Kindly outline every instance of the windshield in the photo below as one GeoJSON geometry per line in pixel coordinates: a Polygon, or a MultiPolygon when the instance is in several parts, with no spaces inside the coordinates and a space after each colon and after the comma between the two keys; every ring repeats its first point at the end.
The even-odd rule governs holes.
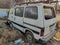
{"type": "Polygon", "coordinates": [[[44,11],[45,19],[48,19],[46,20],[51,19],[55,17],[55,12],[53,7],[45,7],[44,5],[44,11]]]}

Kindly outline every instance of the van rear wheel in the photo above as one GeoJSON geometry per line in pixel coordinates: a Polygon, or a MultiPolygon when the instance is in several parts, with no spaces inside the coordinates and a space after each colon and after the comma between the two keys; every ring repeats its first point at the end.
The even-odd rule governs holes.
{"type": "Polygon", "coordinates": [[[33,34],[29,31],[27,31],[26,34],[26,42],[29,43],[35,43],[35,40],[33,34]]]}

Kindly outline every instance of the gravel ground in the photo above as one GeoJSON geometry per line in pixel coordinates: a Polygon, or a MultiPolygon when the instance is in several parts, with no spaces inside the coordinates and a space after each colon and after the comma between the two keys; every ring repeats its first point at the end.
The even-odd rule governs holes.
{"type": "MultiPolygon", "coordinates": [[[[60,41],[57,41],[52,38],[51,40],[47,42],[47,45],[60,45],[60,41]]],[[[0,31],[2,29],[3,31],[6,27],[3,22],[7,22],[4,20],[0,20],[0,26],[0,31]],[[3,28],[1,28],[1,27],[5,27],[3,28]]],[[[39,44],[32,44],[35,45],[41,45],[39,44]]],[[[19,34],[21,35],[23,34],[19,34]]],[[[9,29],[8,28],[8,30],[9,30],[9,29]]],[[[22,37],[23,37],[24,36],[22,36],[22,37]]],[[[23,45],[24,45],[24,44],[23,43],[23,45]]],[[[26,44],[25,43],[25,45],[26,45],[26,44]]]]}
{"type": "Polygon", "coordinates": [[[47,41],[47,45],[60,45],[60,41],[57,41],[53,39],[51,39],[48,43],[47,41]]]}

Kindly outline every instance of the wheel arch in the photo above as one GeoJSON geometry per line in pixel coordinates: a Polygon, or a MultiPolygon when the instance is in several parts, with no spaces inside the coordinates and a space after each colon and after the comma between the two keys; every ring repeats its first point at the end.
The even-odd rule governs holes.
{"type": "Polygon", "coordinates": [[[25,33],[25,35],[27,31],[28,33],[28,31],[32,33],[35,39],[35,37],[34,32],[30,29],[26,28],[25,33]]]}
{"type": "Polygon", "coordinates": [[[27,31],[28,33],[28,31],[32,33],[34,32],[30,29],[26,29],[25,31],[25,35],[27,31]]]}

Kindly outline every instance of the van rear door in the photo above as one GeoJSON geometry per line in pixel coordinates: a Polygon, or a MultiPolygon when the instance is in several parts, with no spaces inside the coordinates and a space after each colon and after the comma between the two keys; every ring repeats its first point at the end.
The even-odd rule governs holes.
{"type": "Polygon", "coordinates": [[[44,6],[44,24],[45,28],[44,35],[45,36],[49,35],[55,31],[56,25],[56,18],[54,8],[49,6],[44,6]]]}

